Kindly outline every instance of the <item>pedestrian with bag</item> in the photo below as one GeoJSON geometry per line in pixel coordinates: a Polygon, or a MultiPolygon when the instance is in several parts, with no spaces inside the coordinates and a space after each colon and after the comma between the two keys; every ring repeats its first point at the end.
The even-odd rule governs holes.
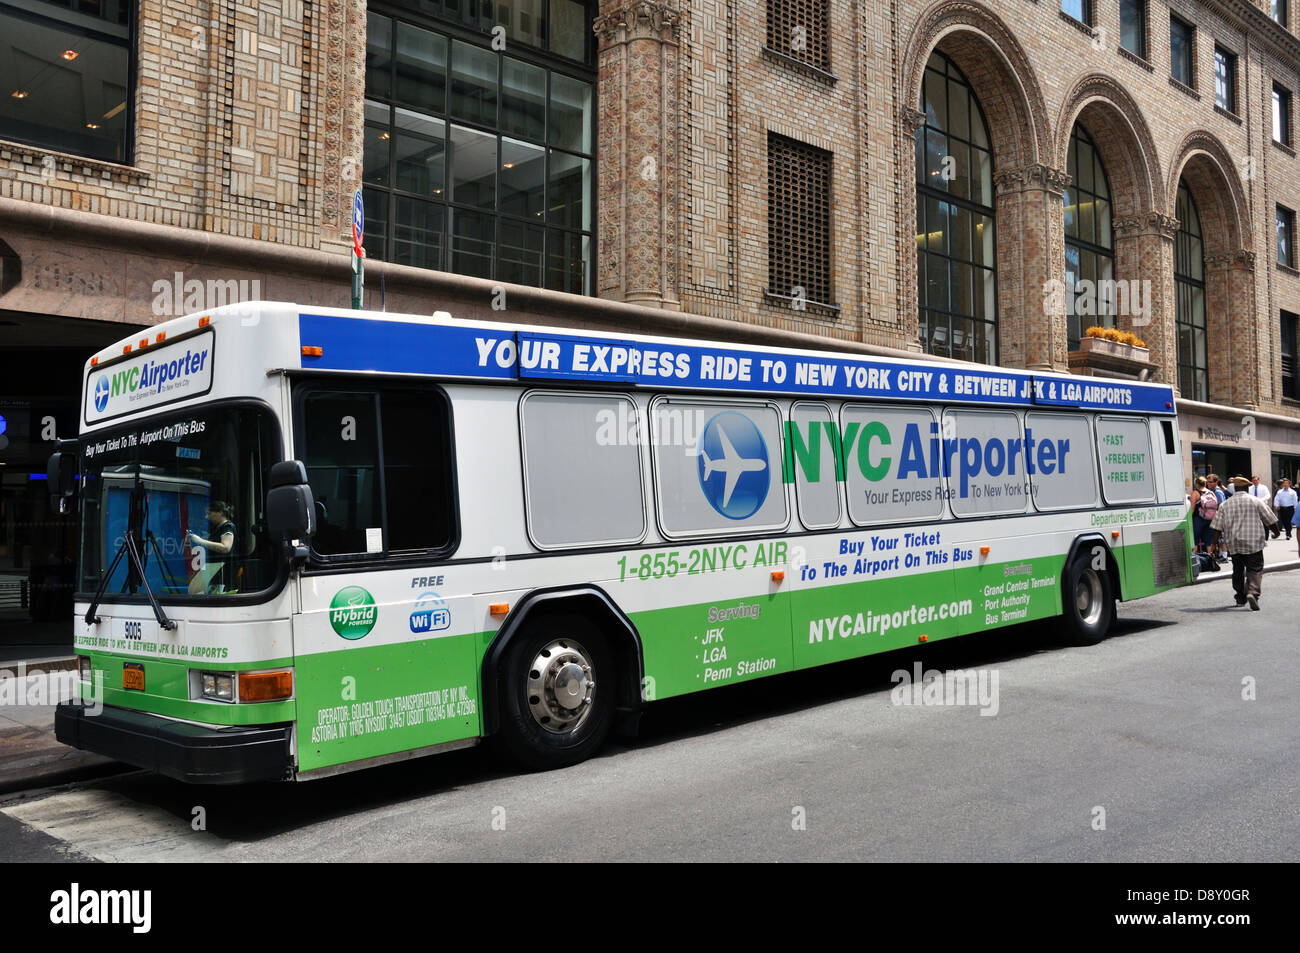
{"type": "MultiPolygon", "coordinates": [[[[1199,510],[1201,531],[1197,539],[1202,551],[1208,551],[1213,541],[1213,534],[1211,528],[1211,524],[1217,513],[1222,501],[1214,484],[1216,478],[1212,474],[1205,479],[1206,487],[1200,494],[1199,503],[1199,510]]],[[[1197,523],[1194,519],[1194,530],[1197,523]]]]}
{"type": "MultiPolygon", "coordinates": [[[[1233,564],[1233,585],[1237,607],[1248,604],[1253,612],[1259,610],[1264,562],[1263,553],[1269,527],[1276,524],[1277,520],[1270,507],[1261,499],[1249,493],[1235,492],[1220,506],[1211,524],[1214,538],[1209,552],[1216,556],[1222,543],[1225,552],[1230,553],[1233,564]]],[[[1243,476],[1234,476],[1230,482],[1237,491],[1251,488],[1252,482],[1243,476]]]]}

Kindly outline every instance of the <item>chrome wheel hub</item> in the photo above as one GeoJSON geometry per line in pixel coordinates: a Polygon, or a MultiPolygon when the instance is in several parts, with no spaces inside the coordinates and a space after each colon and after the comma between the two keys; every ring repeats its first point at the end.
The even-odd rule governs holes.
{"type": "Polygon", "coordinates": [[[1080,620],[1089,626],[1094,625],[1099,621],[1103,610],[1102,603],[1102,587],[1100,579],[1095,569],[1087,568],[1081,574],[1075,588],[1076,608],[1080,620]]]}
{"type": "Polygon", "coordinates": [[[591,710],[596,686],[589,655],[579,643],[570,639],[557,639],[541,649],[531,663],[526,682],[529,709],[537,724],[547,731],[559,733],[573,730],[587,718],[591,710]]]}

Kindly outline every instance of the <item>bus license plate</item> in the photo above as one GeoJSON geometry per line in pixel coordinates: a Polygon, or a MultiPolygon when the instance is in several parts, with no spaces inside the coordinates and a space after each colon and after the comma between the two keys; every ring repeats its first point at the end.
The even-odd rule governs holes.
{"type": "Polygon", "coordinates": [[[123,669],[123,689],[132,690],[145,691],[145,677],[143,664],[126,662],[123,669]]]}

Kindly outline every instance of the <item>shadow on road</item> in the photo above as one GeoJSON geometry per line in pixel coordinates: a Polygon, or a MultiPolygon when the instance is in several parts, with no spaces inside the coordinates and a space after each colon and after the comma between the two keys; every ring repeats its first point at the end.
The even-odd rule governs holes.
{"type": "MultiPolygon", "coordinates": [[[[96,786],[165,811],[189,825],[196,804],[205,808],[208,832],[230,842],[254,842],[334,819],[466,788],[520,773],[486,746],[309,782],[227,787],[194,787],[151,775],[132,774],[99,782],[96,786]]],[[[654,747],[872,693],[886,693],[893,687],[892,674],[920,662],[925,669],[945,670],[982,668],[1048,651],[1064,651],[1059,620],[1050,620],[909,648],[659,702],[646,710],[637,739],[612,738],[598,757],[616,757],[630,749],[654,747]]],[[[1123,618],[1115,622],[1110,639],[1138,635],[1173,623],[1158,620],[1123,618]]]]}

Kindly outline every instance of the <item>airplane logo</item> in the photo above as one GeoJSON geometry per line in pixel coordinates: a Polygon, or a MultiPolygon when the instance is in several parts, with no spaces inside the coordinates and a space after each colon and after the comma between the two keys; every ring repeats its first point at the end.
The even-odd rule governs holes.
{"type": "Polygon", "coordinates": [[[109,382],[106,375],[100,375],[96,381],[94,393],[94,404],[97,412],[102,413],[106,408],[109,400],[110,392],[109,382]]]}
{"type": "Polygon", "coordinates": [[[712,507],[727,519],[742,520],[752,516],[764,503],[770,484],[769,464],[766,445],[757,427],[748,417],[736,412],[726,412],[715,416],[706,424],[701,436],[699,456],[699,479],[702,491],[712,507]]]}

